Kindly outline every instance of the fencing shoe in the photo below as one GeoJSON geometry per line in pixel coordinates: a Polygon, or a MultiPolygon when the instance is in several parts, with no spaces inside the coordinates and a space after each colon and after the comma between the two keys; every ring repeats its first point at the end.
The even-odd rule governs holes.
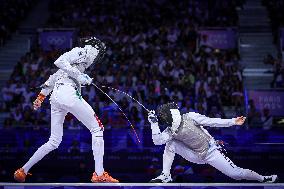
{"type": "Polygon", "coordinates": [[[23,168],[20,168],[14,172],[14,179],[19,182],[25,182],[25,179],[27,175],[32,175],[29,173],[27,174],[25,173],[23,168]]]}
{"type": "Polygon", "coordinates": [[[161,173],[161,175],[151,180],[150,183],[168,183],[172,182],[171,174],[167,174],[161,173]]]}
{"type": "Polygon", "coordinates": [[[277,182],[278,178],[278,176],[276,175],[272,175],[270,176],[264,176],[263,182],[266,183],[272,183],[277,182]]]}
{"type": "Polygon", "coordinates": [[[105,172],[100,176],[99,176],[94,172],[92,177],[91,180],[93,183],[116,183],[120,182],[118,180],[113,178],[106,172],[105,172]]]}

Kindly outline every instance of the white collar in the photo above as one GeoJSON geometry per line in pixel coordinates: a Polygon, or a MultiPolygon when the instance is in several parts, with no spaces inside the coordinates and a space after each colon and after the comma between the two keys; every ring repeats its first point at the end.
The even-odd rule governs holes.
{"type": "Polygon", "coordinates": [[[84,49],[86,49],[86,54],[88,62],[88,64],[86,68],[87,68],[92,64],[93,64],[95,59],[98,54],[98,50],[94,47],[90,45],[85,45],[84,49]]]}
{"type": "Polygon", "coordinates": [[[181,115],[179,110],[177,109],[170,109],[170,110],[172,117],[173,120],[171,130],[173,131],[171,132],[176,132],[180,125],[181,121],[181,115]]]}

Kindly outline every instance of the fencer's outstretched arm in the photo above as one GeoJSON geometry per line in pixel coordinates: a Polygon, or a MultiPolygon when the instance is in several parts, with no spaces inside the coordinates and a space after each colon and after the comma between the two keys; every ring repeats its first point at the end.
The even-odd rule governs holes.
{"type": "Polygon", "coordinates": [[[148,119],[151,125],[152,135],[152,139],[154,144],[157,145],[162,145],[166,143],[167,142],[172,139],[172,137],[169,130],[167,129],[166,129],[162,132],[160,131],[158,123],[158,120],[156,116],[154,111],[150,111],[148,115],[148,119]]]}
{"type": "Polygon", "coordinates": [[[235,125],[242,125],[245,120],[245,117],[241,117],[229,119],[213,118],[206,117],[205,115],[202,115],[198,113],[192,112],[190,112],[185,115],[188,116],[192,119],[198,124],[203,125],[201,126],[218,127],[229,127],[235,125]]]}

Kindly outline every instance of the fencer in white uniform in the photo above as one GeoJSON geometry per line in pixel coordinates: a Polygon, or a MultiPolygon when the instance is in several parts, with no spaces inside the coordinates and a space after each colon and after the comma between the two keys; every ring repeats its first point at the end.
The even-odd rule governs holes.
{"type": "Polygon", "coordinates": [[[242,116],[240,117],[230,119],[210,118],[194,112],[191,112],[181,115],[177,105],[173,103],[169,103],[160,106],[157,111],[157,117],[154,111],[150,111],[148,115],[148,119],[151,124],[152,138],[155,145],[161,145],[166,144],[163,156],[163,170],[161,175],[151,180],[150,182],[172,182],[170,171],[175,155],[178,154],[187,160],[194,163],[201,164],[208,164],[214,167],[226,175],[236,180],[252,180],[262,182],[275,182],[277,179],[277,175],[263,176],[251,170],[238,167],[220,150],[220,146],[203,126],[214,127],[229,127],[235,125],[242,125],[246,118],[242,116]],[[160,131],[159,124],[167,125],[167,128],[162,132],[160,131]]]}
{"type": "Polygon", "coordinates": [[[95,164],[95,171],[92,177],[92,182],[118,182],[118,180],[114,179],[104,171],[103,163],[104,149],[103,129],[93,109],[81,96],[81,85],[89,85],[92,83],[92,79],[86,74],[83,72],[92,64],[100,61],[104,54],[106,49],[105,44],[95,37],[83,39],[84,48],[76,47],[60,56],[54,63],[59,69],[57,72],[50,76],[48,80],[42,85],[42,89],[34,103],[34,110],[38,109],[45,98],[47,96],[52,92],[50,97],[51,111],[51,135],[47,143],[46,143],[40,147],[23,167],[17,170],[14,175],[15,179],[20,182],[24,182],[27,174],[31,167],[39,161],[46,155],[53,150],[59,147],[62,140],[63,132],[63,125],[65,117],[68,112],[72,114],[88,128],[92,136],[92,147],[95,164]]]}

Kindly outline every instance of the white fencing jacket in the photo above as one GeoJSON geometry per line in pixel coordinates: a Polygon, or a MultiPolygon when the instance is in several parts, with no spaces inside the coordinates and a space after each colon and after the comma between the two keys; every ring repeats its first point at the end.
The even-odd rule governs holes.
{"type": "Polygon", "coordinates": [[[99,52],[100,51],[90,45],[86,45],[84,48],[76,47],[60,56],[54,63],[59,69],[58,71],[51,75],[50,76],[48,80],[42,85],[42,88],[41,93],[46,96],[50,94],[50,93],[53,89],[56,83],[70,84],[77,88],[82,86],[78,86],[79,82],[74,82],[74,78],[76,81],[77,77],[85,71],[94,61],[99,52]]]}
{"type": "Polygon", "coordinates": [[[183,113],[181,123],[177,131],[173,133],[168,127],[161,133],[158,124],[159,123],[151,124],[152,134],[152,138],[155,145],[161,145],[166,143],[171,140],[178,140],[182,142],[187,146],[193,151],[197,153],[203,159],[206,155],[210,145],[209,142],[214,139],[203,126],[216,127],[229,127],[235,124],[235,118],[229,119],[214,118],[210,118],[200,114],[193,112],[188,113],[184,114],[183,113]]]}

